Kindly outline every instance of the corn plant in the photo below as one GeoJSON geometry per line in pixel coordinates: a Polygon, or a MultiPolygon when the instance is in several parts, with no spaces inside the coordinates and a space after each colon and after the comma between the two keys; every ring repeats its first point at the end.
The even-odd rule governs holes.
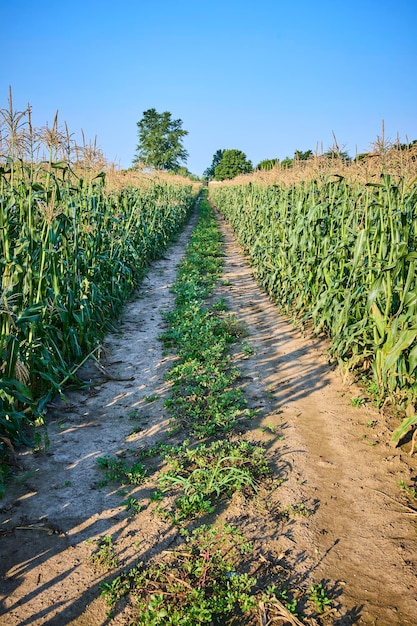
{"type": "Polygon", "coordinates": [[[403,405],[414,404],[417,398],[416,370],[417,366],[417,279],[416,272],[417,250],[417,221],[416,216],[417,186],[402,179],[394,180],[387,174],[382,174],[380,181],[363,184],[351,183],[340,175],[287,186],[263,186],[255,184],[218,186],[210,190],[210,198],[232,225],[239,241],[249,253],[255,276],[283,311],[304,320],[310,320],[316,330],[326,332],[332,341],[331,351],[345,368],[362,368],[372,373],[381,395],[403,405]]]}
{"type": "Polygon", "coordinates": [[[0,372],[0,448],[22,441],[27,424],[42,421],[47,402],[69,382],[75,380],[78,367],[92,353],[98,350],[100,341],[121,311],[123,304],[140,282],[149,263],[161,253],[184,222],[193,204],[195,193],[191,185],[150,179],[140,187],[127,187],[111,192],[106,185],[106,174],[81,168],[67,159],[71,152],[55,119],[54,126],[41,136],[47,141],[45,160],[35,160],[33,154],[36,135],[31,127],[19,130],[26,116],[14,113],[11,106],[10,111],[1,110],[3,125],[1,136],[8,146],[8,154],[0,155],[0,372]]]}

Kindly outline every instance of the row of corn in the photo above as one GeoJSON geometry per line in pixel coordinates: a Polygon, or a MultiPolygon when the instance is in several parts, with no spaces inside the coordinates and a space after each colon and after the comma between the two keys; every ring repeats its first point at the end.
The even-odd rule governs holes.
{"type": "Polygon", "coordinates": [[[26,165],[22,160],[4,159],[0,169],[0,269],[1,273],[0,336],[0,447],[10,446],[24,438],[28,423],[41,422],[47,402],[71,379],[86,356],[95,352],[103,335],[120,312],[123,304],[139,283],[149,262],[158,256],[184,222],[193,204],[195,193],[190,185],[161,180],[145,180],[141,187],[127,187],[119,191],[107,191],[104,173],[89,179],[75,174],[70,164],[63,162],[50,162],[26,165]]]}
{"type": "Polygon", "coordinates": [[[232,225],[239,241],[247,251],[259,282],[285,312],[311,322],[316,330],[325,332],[331,339],[331,352],[345,367],[367,372],[381,401],[388,398],[406,407],[409,415],[413,413],[417,397],[417,185],[385,174],[376,182],[366,184],[352,183],[339,176],[299,183],[287,187],[278,185],[263,186],[256,183],[210,187],[210,199],[232,225]]]}

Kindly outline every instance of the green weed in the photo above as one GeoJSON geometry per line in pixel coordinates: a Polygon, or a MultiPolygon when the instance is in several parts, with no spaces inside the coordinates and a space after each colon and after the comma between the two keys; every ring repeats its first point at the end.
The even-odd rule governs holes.
{"type": "Polygon", "coordinates": [[[153,491],[149,497],[151,502],[158,502],[162,500],[164,496],[164,495],[161,491],[157,490],[153,491]]]}
{"type": "Polygon", "coordinates": [[[242,343],[242,350],[246,358],[248,358],[254,354],[255,354],[255,349],[251,346],[250,345],[247,340],[244,340],[242,343]]]}
{"type": "Polygon", "coordinates": [[[147,396],[145,396],[144,399],[147,403],[152,403],[158,400],[159,396],[155,394],[147,396]]]}
{"type": "Polygon", "coordinates": [[[361,397],[352,397],[350,400],[350,404],[355,407],[358,408],[362,407],[365,403],[365,399],[361,397]]]}
{"type": "Polygon", "coordinates": [[[266,592],[262,596],[262,600],[266,607],[269,605],[273,607],[275,598],[277,598],[291,614],[298,618],[297,608],[298,602],[296,598],[291,596],[292,595],[287,588],[279,589],[274,585],[271,585],[267,587],[266,592]]]}
{"type": "Polygon", "coordinates": [[[306,505],[302,503],[295,503],[297,504],[288,505],[285,509],[283,513],[284,517],[292,517],[296,516],[303,517],[310,517],[310,512],[306,505]]]}
{"type": "Polygon", "coordinates": [[[279,426],[278,426],[271,424],[266,424],[262,429],[263,432],[269,432],[274,434],[279,431],[279,426]]]}
{"type": "Polygon", "coordinates": [[[327,593],[324,586],[322,582],[321,582],[313,586],[310,586],[307,596],[312,603],[314,604],[317,611],[320,614],[324,613],[327,607],[331,606],[331,599],[327,598],[327,593]]]}
{"type": "Polygon", "coordinates": [[[221,298],[221,299],[214,304],[213,303],[212,309],[213,311],[222,312],[223,312],[227,310],[227,307],[226,302],[224,298],[221,298]]]}
{"type": "Polygon", "coordinates": [[[136,626],[164,626],[168,625],[195,626],[212,623],[235,615],[249,612],[256,607],[256,599],[252,591],[257,580],[237,570],[242,556],[253,548],[236,529],[226,525],[221,528],[212,526],[202,526],[192,532],[182,531],[186,542],[175,550],[165,554],[164,559],[138,566],[120,575],[110,583],[101,583],[102,593],[109,607],[113,609],[121,598],[130,593],[135,597],[136,611],[134,622],[136,626]]]}
{"type": "Polygon", "coordinates": [[[180,447],[167,456],[166,460],[172,468],[160,475],[159,488],[164,493],[178,494],[175,501],[174,510],[171,514],[172,519],[177,523],[185,519],[213,511],[216,500],[224,496],[229,496],[236,491],[240,491],[249,496],[257,492],[257,482],[262,478],[266,478],[271,472],[265,458],[265,452],[263,448],[244,441],[236,442],[223,441],[219,440],[208,446],[201,444],[194,448],[180,447]]]}
{"type": "Polygon", "coordinates": [[[89,559],[92,564],[101,568],[109,570],[118,566],[118,558],[115,552],[113,543],[113,539],[111,535],[104,535],[99,538],[96,542],[96,550],[93,555],[89,559]]]}
{"type": "Polygon", "coordinates": [[[171,434],[177,433],[182,429],[186,429],[195,437],[203,439],[230,432],[240,420],[248,416],[242,390],[237,387],[238,370],[232,367],[229,352],[229,344],[244,336],[245,331],[234,315],[224,315],[225,302],[222,298],[209,309],[205,305],[205,300],[211,293],[221,273],[223,258],[221,252],[221,238],[211,209],[204,197],[200,204],[199,222],[193,233],[183,261],[180,265],[173,290],[176,295],[175,309],[165,316],[168,328],[161,338],[166,348],[177,348],[178,363],[169,371],[168,378],[172,383],[172,395],[164,404],[171,416],[171,434]]]}
{"type": "Polygon", "coordinates": [[[128,512],[130,516],[133,516],[140,512],[142,508],[141,504],[135,497],[131,496],[129,496],[126,500],[121,503],[122,505],[126,507],[126,511],[128,512]]]}
{"type": "Polygon", "coordinates": [[[403,492],[412,500],[413,500],[417,499],[417,491],[415,488],[407,486],[404,480],[399,480],[398,484],[403,492]]]}
{"type": "Polygon", "coordinates": [[[117,482],[121,484],[126,484],[139,485],[144,481],[146,474],[146,469],[141,462],[134,463],[129,466],[125,461],[121,459],[108,457],[98,457],[97,462],[101,470],[103,470],[106,480],[101,483],[101,486],[105,486],[109,482],[117,482]]]}

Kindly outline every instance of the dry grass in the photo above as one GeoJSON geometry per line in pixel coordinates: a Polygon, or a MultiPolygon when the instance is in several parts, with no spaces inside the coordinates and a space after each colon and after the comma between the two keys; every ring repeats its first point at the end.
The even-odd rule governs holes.
{"type": "Polygon", "coordinates": [[[192,185],[193,191],[197,191],[201,186],[201,182],[193,181],[186,177],[165,172],[157,171],[148,172],[138,168],[136,169],[122,170],[118,168],[113,164],[107,164],[105,168],[107,185],[109,189],[119,190],[128,187],[142,187],[147,185],[150,181],[155,182],[163,182],[173,184],[188,185],[192,185]]]}
{"type": "Polygon", "coordinates": [[[303,181],[320,180],[332,175],[339,175],[345,177],[349,182],[363,184],[370,182],[376,182],[380,179],[381,173],[389,174],[396,179],[401,177],[410,184],[417,179],[417,144],[406,150],[401,150],[393,146],[384,149],[377,140],[373,145],[373,150],[364,159],[347,162],[339,158],[330,158],[320,155],[313,156],[307,160],[295,160],[290,168],[282,167],[280,163],[270,171],[264,171],[256,170],[250,174],[242,175],[230,180],[215,184],[235,185],[246,184],[250,182],[265,185],[272,185],[291,186],[303,181]]]}

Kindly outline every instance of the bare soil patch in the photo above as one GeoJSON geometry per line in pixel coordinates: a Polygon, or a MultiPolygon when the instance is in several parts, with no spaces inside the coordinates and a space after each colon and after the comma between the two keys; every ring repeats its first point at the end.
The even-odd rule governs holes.
{"type": "MultiPolygon", "coordinates": [[[[225,239],[225,271],[215,297],[222,297],[248,330],[248,338],[234,349],[234,359],[240,370],[249,407],[258,409],[258,417],[243,424],[237,436],[264,443],[275,472],[275,481],[250,504],[238,495],[216,517],[239,526],[254,544],[259,563],[268,564],[271,576],[296,590],[323,581],[332,598],[334,610],[315,623],[345,625],[412,626],[417,612],[416,541],[415,515],[410,515],[409,501],[397,485],[401,479],[410,485],[416,478],[416,462],[406,449],[393,449],[388,443],[393,424],[368,402],[359,408],[352,406],[350,399],[362,395],[359,389],[345,381],[328,360],[325,341],[304,335],[278,314],[276,306],[258,289],[248,265],[223,219],[219,219],[225,239]]],[[[155,485],[151,480],[122,494],[115,485],[100,486],[103,476],[96,459],[108,455],[133,460],[138,449],[163,439],[169,426],[164,404],[170,389],[165,377],[174,357],[164,356],[158,337],[164,327],[162,312],[173,307],[173,294],[169,291],[193,224],[192,220],[175,245],[150,269],[136,298],[127,305],[117,333],[107,336],[103,358],[104,373],[91,364],[82,371],[85,378],[94,382],[89,390],[71,392],[51,410],[48,420],[49,450],[35,457],[28,449],[18,453],[19,472],[0,504],[0,625],[100,626],[109,623],[99,585],[118,571],[168,549],[178,541],[177,531],[155,514],[149,495],[155,485]],[[120,563],[109,572],[90,562],[98,539],[110,534],[120,563]],[[131,517],[121,503],[129,494],[145,504],[138,514],[131,517]]],[[[134,609],[127,604],[114,616],[113,625],[127,625],[134,609]]]]}

